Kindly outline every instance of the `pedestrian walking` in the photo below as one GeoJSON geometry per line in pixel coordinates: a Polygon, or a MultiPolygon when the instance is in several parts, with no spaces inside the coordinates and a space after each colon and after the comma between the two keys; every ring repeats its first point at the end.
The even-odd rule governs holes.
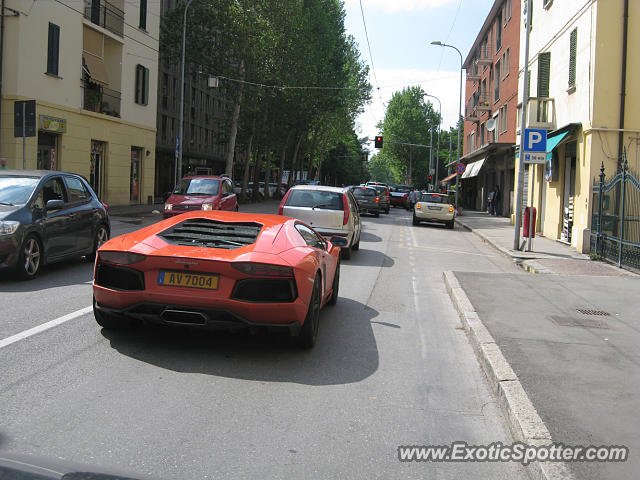
{"type": "Polygon", "coordinates": [[[499,185],[496,185],[495,190],[494,188],[493,209],[494,215],[496,216],[500,215],[501,207],[501,193],[499,185]]]}

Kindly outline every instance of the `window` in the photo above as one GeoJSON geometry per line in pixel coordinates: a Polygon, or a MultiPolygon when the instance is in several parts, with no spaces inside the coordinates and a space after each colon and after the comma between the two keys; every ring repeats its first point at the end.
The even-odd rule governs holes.
{"type": "Polygon", "coordinates": [[[142,105],[148,105],[149,85],[149,69],[139,64],[136,65],[135,92],[135,103],[142,105]]]}
{"type": "Polygon", "coordinates": [[[64,178],[66,184],[70,202],[79,201],[89,198],[89,194],[83,183],[79,178],[71,177],[66,177],[64,178]]]}
{"type": "Polygon", "coordinates": [[[48,40],[47,63],[47,68],[46,73],[57,76],[59,72],[59,53],[60,27],[52,23],[48,23],[48,40]]]}
{"type": "Polygon", "coordinates": [[[147,0],[140,0],[140,5],[139,28],[146,30],[147,26],[147,0]]]}
{"type": "Polygon", "coordinates": [[[501,67],[502,71],[502,78],[503,80],[508,76],[510,67],[510,48],[507,48],[502,57],[502,63],[501,67]]]}
{"type": "Polygon", "coordinates": [[[500,108],[499,115],[499,132],[502,134],[506,132],[508,128],[508,105],[506,104],[500,108]]]}
{"type": "Polygon", "coordinates": [[[46,207],[47,202],[51,200],[62,200],[67,203],[66,192],[60,178],[56,177],[46,182],[42,189],[43,197],[43,203],[46,207]]]}
{"type": "Polygon", "coordinates": [[[309,228],[304,225],[300,224],[296,224],[296,228],[305,242],[310,247],[321,249],[325,249],[325,241],[309,228]]]}
{"type": "Polygon", "coordinates": [[[495,65],[494,86],[494,102],[499,100],[500,96],[500,80],[501,76],[500,75],[501,69],[500,60],[498,60],[498,61],[495,65]]]}
{"type": "Polygon", "coordinates": [[[504,23],[505,27],[507,23],[511,18],[512,14],[512,0],[506,0],[505,7],[504,23]]]}
{"type": "Polygon", "coordinates": [[[496,25],[496,36],[495,34],[496,42],[496,52],[500,51],[502,40],[502,11],[500,11],[497,18],[496,25]]]}
{"type": "Polygon", "coordinates": [[[570,50],[569,65],[569,69],[568,88],[575,88],[576,80],[576,65],[577,43],[577,28],[571,31],[570,38],[570,50]]]}
{"type": "Polygon", "coordinates": [[[548,8],[552,5],[553,1],[554,0],[543,0],[543,8],[548,8]]]}
{"type": "Polygon", "coordinates": [[[538,97],[549,98],[550,65],[550,52],[539,53],[538,62],[538,74],[537,95],[538,97]]]}

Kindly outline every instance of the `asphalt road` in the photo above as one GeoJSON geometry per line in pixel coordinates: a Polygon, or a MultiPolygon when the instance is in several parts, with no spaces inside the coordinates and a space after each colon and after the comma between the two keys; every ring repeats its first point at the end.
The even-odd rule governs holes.
{"type": "MultiPolygon", "coordinates": [[[[300,351],[280,337],[197,333],[156,328],[114,333],[100,330],[90,313],[92,264],[80,260],[46,268],[34,282],[17,282],[7,275],[0,276],[0,454],[19,453],[66,460],[164,479],[247,478],[368,478],[391,479],[429,478],[510,479],[525,478],[525,469],[514,463],[400,463],[397,456],[398,445],[442,445],[461,440],[470,444],[511,443],[510,435],[444,288],[442,270],[455,270],[516,273],[519,269],[461,228],[452,231],[440,226],[412,227],[408,212],[394,208],[389,215],[365,218],[360,252],[343,262],[339,303],[322,311],[318,343],[312,351],[300,351]]],[[[158,219],[157,214],[113,218],[114,235],[134,230],[158,219]]],[[[243,205],[241,211],[277,211],[277,204],[243,205]]]]}

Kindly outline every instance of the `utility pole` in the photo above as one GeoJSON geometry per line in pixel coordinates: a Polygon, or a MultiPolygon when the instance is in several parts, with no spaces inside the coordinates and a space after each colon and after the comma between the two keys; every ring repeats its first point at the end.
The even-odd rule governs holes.
{"type": "MultiPolygon", "coordinates": [[[[517,192],[515,206],[515,217],[513,249],[518,251],[520,247],[520,231],[522,220],[522,208],[524,177],[524,154],[523,156],[525,138],[524,131],[527,125],[526,120],[527,116],[528,92],[527,87],[529,79],[529,70],[528,72],[529,58],[530,31],[532,0],[527,0],[527,12],[526,21],[524,69],[523,81],[521,128],[518,165],[518,175],[517,192]]],[[[528,233],[532,236],[532,231],[528,233]]]]}

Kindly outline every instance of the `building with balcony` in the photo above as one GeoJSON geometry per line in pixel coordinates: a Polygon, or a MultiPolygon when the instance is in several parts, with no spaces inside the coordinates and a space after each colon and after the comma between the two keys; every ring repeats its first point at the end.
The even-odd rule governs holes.
{"type": "Polygon", "coordinates": [[[520,38],[520,0],[495,0],[464,62],[466,73],[464,133],[462,162],[468,165],[460,180],[461,189],[460,196],[463,207],[486,211],[489,192],[498,186],[501,190],[497,214],[507,216],[511,210],[513,202],[516,128],[518,55],[520,38]]]}
{"type": "MultiPolygon", "coordinates": [[[[205,71],[195,74],[185,74],[184,102],[183,169],[181,176],[189,173],[200,174],[216,174],[225,173],[227,145],[226,135],[221,134],[228,114],[226,97],[222,88],[209,86],[209,75],[205,71]]],[[[175,181],[176,155],[176,142],[179,135],[180,75],[180,64],[169,64],[161,49],[158,76],[157,107],[156,168],[156,195],[160,195],[172,189],[175,181]]],[[[180,0],[160,0],[160,7],[163,14],[180,3],[180,0]]]]}
{"type": "MultiPolygon", "coordinates": [[[[640,70],[640,60],[632,48],[640,39],[640,3],[626,0],[571,2],[541,0],[533,2],[530,32],[529,80],[527,87],[529,95],[525,128],[542,128],[548,131],[546,164],[525,165],[524,204],[531,205],[531,199],[538,212],[536,230],[547,237],[568,243],[581,252],[589,252],[593,201],[593,183],[603,163],[609,180],[619,169],[625,146],[630,170],[637,174],[640,169],[640,111],[636,108],[640,99],[640,86],[632,80],[640,70]]],[[[524,47],[520,52],[519,99],[523,98],[524,47]]],[[[524,45],[526,30],[523,26],[520,44],[524,45]]],[[[518,133],[521,127],[518,114],[518,133]]]]}
{"type": "Polygon", "coordinates": [[[23,168],[22,139],[14,137],[14,102],[22,100],[36,100],[35,136],[26,137],[26,169],[51,169],[69,171],[85,176],[101,199],[112,205],[146,203],[154,190],[156,122],[157,59],[159,27],[159,4],[148,0],[61,0],[31,3],[20,0],[5,0],[5,26],[3,42],[0,130],[0,156],[6,157],[10,168],[23,168]]]}

